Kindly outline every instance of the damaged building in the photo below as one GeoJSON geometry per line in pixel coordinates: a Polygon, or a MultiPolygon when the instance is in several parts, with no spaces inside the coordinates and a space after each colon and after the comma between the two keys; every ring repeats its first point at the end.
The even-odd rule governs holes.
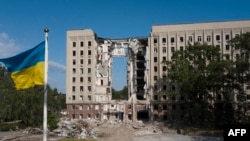
{"type": "MultiPolygon", "coordinates": [[[[153,26],[149,37],[143,38],[134,38],[116,39],[102,38],[98,37],[96,33],[90,29],[72,30],[67,30],[67,42],[66,46],[67,51],[66,70],[66,100],[68,117],[75,119],[92,119],[107,120],[134,121],[143,119],[154,120],[163,119],[167,120],[174,117],[182,119],[181,112],[176,112],[176,115],[169,117],[169,109],[173,110],[185,110],[185,105],[181,101],[182,99],[173,98],[169,99],[166,95],[161,95],[160,90],[164,90],[168,89],[167,84],[157,84],[158,80],[166,76],[167,71],[166,66],[160,62],[171,60],[172,53],[177,50],[184,50],[188,43],[192,44],[196,42],[206,43],[220,47],[222,54],[230,54],[231,50],[227,41],[245,32],[250,32],[250,21],[229,21],[225,22],[219,22],[199,23],[187,24],[165,25],[157,25],[153,26]],[[112,64],[114,57],[127,57],[127,74],[128,100],[112,100],[112,64]]],[[[174,86],[170,88],[174,89],[174,86]]]]}

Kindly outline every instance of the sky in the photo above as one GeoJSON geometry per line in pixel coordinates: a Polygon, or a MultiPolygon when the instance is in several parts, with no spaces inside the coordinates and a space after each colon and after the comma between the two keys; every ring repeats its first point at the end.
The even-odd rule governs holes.
{"type": "MultiPolygon", "coordinates": [[[[167,24],[173,24],[222,21],[239,20],[250,20],[250,9],[249,11],[250,0],[174,0],[0,0],[0,58],[10,57],[33,47],[44,40],[44,28],[49,28],[49,60],[48,83],[52,88],[56,88],[60,92],[65,93],[66,78],[66,34],[67,30],[76,29],[91,29],[100,37],[109,38],[144,37],[149,36],[152,25],[167,24]]],[[[122,89],[126,84],[126,58],[116,58],[113,64],[113,87],[117,90],[122,89]]]]}

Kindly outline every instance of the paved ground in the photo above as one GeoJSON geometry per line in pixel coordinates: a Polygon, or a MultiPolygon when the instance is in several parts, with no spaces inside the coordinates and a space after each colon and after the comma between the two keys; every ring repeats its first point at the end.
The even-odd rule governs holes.
{"type": "Polygon", "coordinates": [[[173,135],[167,134],[169,135],[161,134],[159,135],[153,135],[137,137],[134,137],[132,141],[223,141],[223,138],[221,137],[208,137],[192,136],[177,135],[173,135]]]}

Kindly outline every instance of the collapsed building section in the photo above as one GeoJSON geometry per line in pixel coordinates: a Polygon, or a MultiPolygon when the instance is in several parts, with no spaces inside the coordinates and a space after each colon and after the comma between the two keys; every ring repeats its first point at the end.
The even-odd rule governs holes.
{"type": "Polygon", "coordinates": [[[142,111],[145,113],[147,103],[146,99],[145,90],[146,83],[145,78],[145,66],[146,62],[145,57],[146,53],[147,39],[145,38],[110,39],[100,38],[90,29],[83,30],[71,30],[67,32],[67,101],[66,99],[68,113],[69,117],[81,119],[82,118],[93,118],[103,120],[115,119],[123,121],[137,120],[137,111],[142,111]],[[112,100],[112,63],[114,57],[127,57],[127,71],[128,93],[128,100],[112,100]]]}

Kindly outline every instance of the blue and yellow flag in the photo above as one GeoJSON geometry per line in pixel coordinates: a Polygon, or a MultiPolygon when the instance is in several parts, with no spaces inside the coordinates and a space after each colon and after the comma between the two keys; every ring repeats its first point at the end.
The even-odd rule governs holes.
{"type": "Polygon", "coordinates": [[[0,59],[0,62],[4,63],[8,70],[11,74],[11,77],[15,84],[15,86],[17,90],[30,88],[36,85],[44,85],[44,76],[45,56],[45,41],[43,41],[32,49],[28,50],[10,58],[0,59]]]}

